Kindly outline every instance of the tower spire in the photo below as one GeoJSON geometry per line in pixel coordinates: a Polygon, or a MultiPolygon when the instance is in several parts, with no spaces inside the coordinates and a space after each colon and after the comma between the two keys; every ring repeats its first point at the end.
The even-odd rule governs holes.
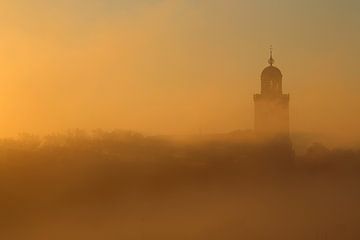
{"type": "Polygon", "coordinates": [[[276,62],[275,61],[273,58],[273,48],[271,44],[270,49],[270,57],[268,61],[268,64],[269,62],[270,66],[274,66],[272,65],[276,62]]]}

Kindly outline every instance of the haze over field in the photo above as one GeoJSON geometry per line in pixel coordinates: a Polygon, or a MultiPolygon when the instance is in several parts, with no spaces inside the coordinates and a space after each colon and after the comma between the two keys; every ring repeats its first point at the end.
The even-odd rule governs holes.
{"type": "Polygon", "coordinates": [[[359,222],[360,176],[360,70],[358,66],[360,53],[360,1],[312,0],[85,0],[1,0],[0,8],[0,239],[11,240],[90,240],[94,239],[149,240],[175,239],[184,240],[216,240],[220,239],[269,240],[310,239],[347,240],[360,239],[359,222]]]}
{"type": "Polygon", "coordinates": [[[21,141],[0,140],[0,238],[16,240],[111,239],[137,240],[146,239],[154,240],[177,239],[205,240],[230,239],[299,239],[324,239],[326,235],[331,239],[358,239],[360,235],[358,224],[360,213],[358,206],[360,192],[359,188],[360,150],[329,150],[320,145],[314,145],[302,156],[290,158],[287,147],[276,144],[266,145],[243,139],[229,138],[200,139],[192,142],[177,142],[162,138],[147,138],[131,132],[99,132],[89,135],[79,132],[48,137],[40,143],[36,138],[27,137],[21,141]]]}
{"type": "Polygon", "coordinates": [[[344,144],[355,144],[359,142],[360,101],[359,62],[360,19],[359,15],[360,5],[357,1],[293,1],[289,0],[223,1],[169,1],[155,0],[151,1],[73,0],[42,1],[6,0],[0,2],[1,35],[0,40],[0,135],[5,137],[24,132],[43,134],[77,128],[88,129],[130,129],[149,134],[183,134],[227,132],[237,129],[253,129],[253,109],[252,94],[259,91],[261,70],[266,66],[269,45],[273,44],[276,64],[284,73],[284,91],[291,93],[291,131],[319,134],[328,140],[335,140],[344,144]]]}

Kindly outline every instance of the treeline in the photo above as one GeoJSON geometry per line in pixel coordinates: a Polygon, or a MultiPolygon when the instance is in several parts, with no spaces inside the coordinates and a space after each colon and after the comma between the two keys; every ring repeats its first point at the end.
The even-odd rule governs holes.
{"type": "Polygon", "coordinates": [[[164,136],[147,136],[131,131],[114,131],[108,132],[100,130],[89,132],[78,130],[74,130],[66,133],[49,135],[44,137],[39,137],[27,134],[22,134],[16,139],[0,139],[0,157],[2,165],[8,165],[45,163],[49,164],[59,162],[64,165],[77,163],[90,164],[106,164],[104,163],[135,165],[149,165],[152,169],[160,166],[175,167],[183,166],[192,167],[214,167],[219,169],[229,167],[229,170],[237,167],[242,168],[250,167],[265,168],[295,168],[299,166],[305,168],[338,168],[360,169],[360,149],[329,149],[319,143],[315,143],[309,147],[305,154],[297,156],[293,149],[290,141],[257,142],[254,139],[222,135],[208,137],[200,136],[189,137],[185,140],[177,140],[164,136]]]}
{"type": "Polygon", "coordinates": [[[208,138],[196,136],[180,140],[176,140],[166,136],[145,136],[137,132],[119,130],[110,132],[99,130],[88,132],[81,130],[73,130],[65,133],[48,135],[43,137],[27,134],[21,134],[17,139],[0,139],[0,156],[2,163],[32,162],[32,160],[42,160],[51,161],[62,160],[90,162],[94,161],[99,162],[108,160],[131,163],[160,163],[173,164],[180,163],[192,165],[217,164],[249,164],[253,163],[266,164],[284,164],[324,166],[335,165],[345,165],[360,166],[360,149],[329,149],[320,143],[310,145],[305,154],[297,156],[290,142],[286,141],[266,142],[259,143],[249,138],[223,137],[227,135],[212,136],[208,138]]]}

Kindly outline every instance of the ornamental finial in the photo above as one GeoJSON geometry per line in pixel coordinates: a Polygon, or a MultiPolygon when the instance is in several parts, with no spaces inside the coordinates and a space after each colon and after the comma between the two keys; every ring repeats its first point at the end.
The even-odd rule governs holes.
{"type": "Polygon", "coordinates": [[[273,48],[271,44],[270,49],[270,60],[269,58],[268,63],[271,65],[269,66],[274,66],[272,65],[276,62],[275,61],[273,58],[273,48]]]}

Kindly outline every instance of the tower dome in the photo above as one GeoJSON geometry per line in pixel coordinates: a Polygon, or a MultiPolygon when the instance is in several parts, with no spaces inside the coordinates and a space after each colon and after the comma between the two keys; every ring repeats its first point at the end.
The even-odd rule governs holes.
{"type": "Polygon", "coordinates": [[[283,76],[281,72],[278,68],[271,65],[267,67],[263,70],[263,71],[261,75],[261,79],[263,80],[270,79],[268,80],[278,79],[282,79],[283,76]]]}
{"type": "Polygon", "coordinates": [[[272,47],[270,50],[270,58],[267,62],[271,65],[264,69],[261,75],[261,89],[263,94],[267,94],[271,95],[276,94],[282,94],[282,80],[283,76],[279,68],[273,66],[273,65],[275,61],[273,58],[272,51],[272,47]]]}

